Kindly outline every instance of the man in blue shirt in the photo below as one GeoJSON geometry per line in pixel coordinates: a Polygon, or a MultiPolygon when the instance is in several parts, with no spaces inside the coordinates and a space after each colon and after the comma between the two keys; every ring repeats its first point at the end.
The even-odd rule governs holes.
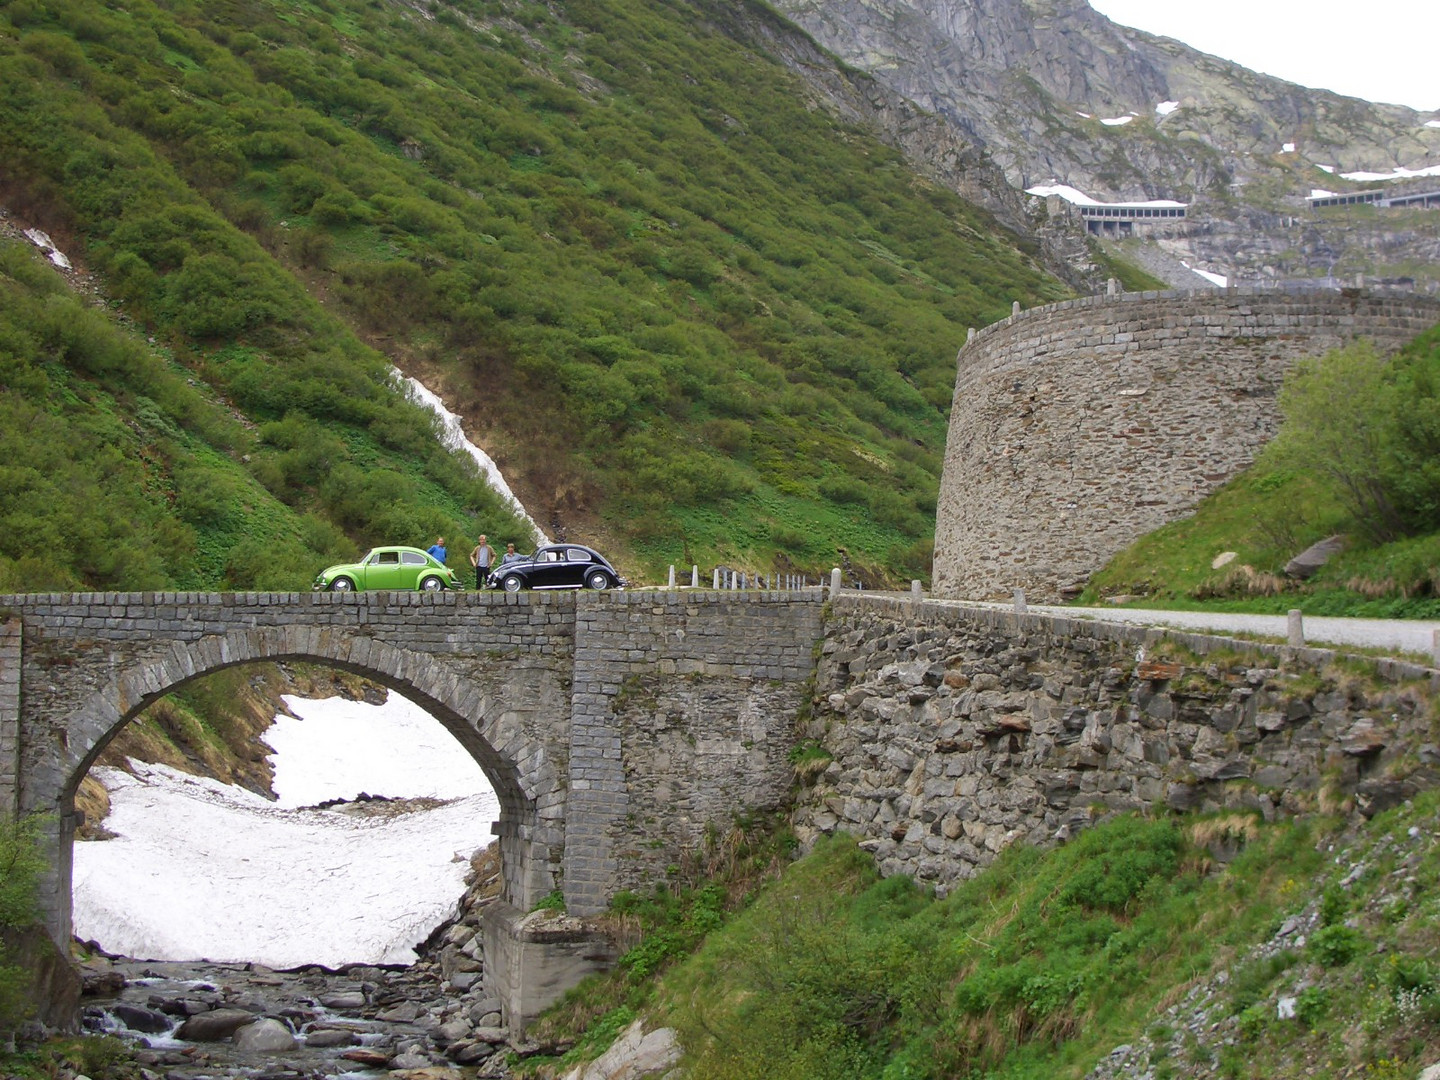
{"type": "Polygon", "coordinates": [[[446,557],[447,553],[443,536],[440,536],[432,546],[427,549],[427,553],[433,557],[443,565],[446,561],[446,557]]]}

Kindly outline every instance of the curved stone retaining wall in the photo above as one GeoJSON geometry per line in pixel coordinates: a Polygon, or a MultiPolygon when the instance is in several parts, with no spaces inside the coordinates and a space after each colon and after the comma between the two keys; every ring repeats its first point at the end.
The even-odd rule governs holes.
{"type": "Polygon", "coordinates": [[[1179,516],[1247,465],[1278,426],[1276,395],[1285,372],[1294,361],[1366,337],[1387,353],[1440,321],[1440,302],[1419,296],[1329,292],[1294,294],[1237,289],[1090,297],[1021,312],[978,332],[961,350],[937,513],[933,591],[947,597],[1006,598],[1018,587],[1033,599],[1056,600],[1133,540],[1179,516]]]}
{"type": "Polygon", "coordinates": [[[821,834],[843,831],[856,835],[886,875],[905,873],[941,889],[970,876],[1013,842],[1051,844],[1113,812],[1155,810],[1238,810],[1270,817],[1352,807],[1371,815],[1440,782],[1440,751],[1429,728],[1429,699],[1440,691],[1440,672],[1395,661],[1375,661],[1371,671],[1336,668],[1329,650],[1287,648],[1163,630],[1009,612],[961,604],[840,595],[833,602],[816,677],[816,707],[803,732],[832,757],[799,798],[795,830],[806,848],[821,834]]]}

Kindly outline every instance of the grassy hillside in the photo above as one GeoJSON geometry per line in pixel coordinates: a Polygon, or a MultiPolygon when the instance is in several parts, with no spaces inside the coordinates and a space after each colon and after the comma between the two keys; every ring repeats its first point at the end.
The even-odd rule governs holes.
{"type": "Polygon", "coordinates": [[[426,544],[435,533],[468,528],[472,512],[483,510],[489,520],[511,520],[471,466],[439,450],[428,414],[374,383],[368,405],[394,436],[390,446],[368,431],[293,415],[258,424],[239,414],[178,360],[175,348],[158,347],[75,293],[27,243],[0,239],[0,591],[107,589],[305,588],[323,563],[355,555],[357,543],[345,532],[426,544]],[[344,499],[326,495],[343,483],[344,499]]]}
{"type": "MultiPolygon", "coordinates": [[[[1062,293],[983,213],[915,178],[894,153],[814,109],[803,86],[782,68],[712,29],[704,3],[588,0],[563,5],[475,0],[422,7],[363,0],[252,4],[138,3],[118,9],[88,0],[0,4],[0,202],[96,270],[113,300],[161,345],[176,370],[240,414],[246,445],[215,446],[284,507],[338,527],[351,544],[415,539],[444,519],[493,520],[497,512],[456,465],[429,448],[427,426],[396,401],[383,376],[386,357],[425,379],[460,410],[546,528],[611,541],[642,573],[670,562],[826,569],[842,546],[873,579],[926,573],[955,352],[967,328],[1062,293]],[[435,512],[391,513],[407,497],[435,512]]],[[[304,540],[317,555],[336,546],[329,537],[304,540]]],[[[79,566],[68,572],[92,585],[103,581],[79,566]]]]}
{"type": "Polygon", "coordinates": [[[1440,865],[1435,839],[1440,810],[1433,792],[1371,822],[1324,818],[1267,825],[1247,814],[1156,820],[1117,818],[1050,852],[1011,847],[995,864],[938,901],[905,878],[877,879],[872,859],[845,836],[823,845],[737,907],[717,884],[640,906],[654,930],[622,959],[618,974],[574,992],[541,1029],[542,1037],[578,1042],[567,1058],[524,1062],[519,1076],[563,1076],[570,1062],[593,1057],[635,1017],[679,1031],[687,1077],[804,1080],[935,1080],[962,1077],[1020,1080],[1096,1077],[1412,1077],[1440,1056],[1434,890],[1440,865]],[[656,984],[646,980],[668,941],[687,954],[698,927],[711,929],[696,952],[672,963],[656,984]]]}
{"type": "Polygon", "coordinates": [[[1255,464],[1199,505],[1194,513],[1139,540],[1092,577],[1079,603],[1092,603],[1108,598],[1150,606],[1203,607],[1256,611],[1299,609],[1315,615],[1440,618],[1440,337],[1440,326],[1420,336],[1388,362],[1362,347],[1339,351],[1293,370],[1280,397],[1284,420],[1278,438],[1262,452],[1255,464]],[[1285,564],[1311,544],[1331,536],[1343,538],[1344,549],[1310,578],[1286,577],[1285,564]]]}

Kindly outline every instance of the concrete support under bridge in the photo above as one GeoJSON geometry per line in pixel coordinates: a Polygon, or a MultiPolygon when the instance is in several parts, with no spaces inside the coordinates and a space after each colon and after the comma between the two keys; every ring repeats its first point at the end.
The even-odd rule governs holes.
{"type": "Polygon", "coordinates": [[[599,913],[617,890],[649,885],[713,824],[726,826],[739,814],[781,806],[791,780],[787,757],[821,629],[821,593],[678,592],[490,594],[192,594],[178,593],[0,595],[0,805],[6,813],[40,816],[49,865],[41,896],[49,931],[63,948],[71,936],[71,855],[77,786],[107,743],[146,706],[198,677],[240,664],[290,659],[332,666],[370,678],[424,706],[479,763],[497,792],[504,893],[486,937],[513,963],[488,973],[517,1033],[537,1009],[583,974],[606,951],[549,941],[520,924],[535,902],[558,887],[574,915],[599,913]]]}

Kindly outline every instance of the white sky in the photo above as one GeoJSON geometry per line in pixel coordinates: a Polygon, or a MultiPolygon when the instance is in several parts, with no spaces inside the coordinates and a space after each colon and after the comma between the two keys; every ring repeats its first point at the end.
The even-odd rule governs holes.
{"type": "Polygon", "coordinates": [[[1195,48],[1239,63],[1246,67],[1304,85],[1380,102],[1403,104],[1419,110],[1440,110],[1440,67],[1434,60],[1440,36],[1440,3],[1435,0],[1396,0],[1371,6],[1350,4],[1335,6],[1308,0],[1207,0],[1203,3],[1168,0],[1090,0],[1093,8],[1116,22],[1179,40],[1195,48]]]}

